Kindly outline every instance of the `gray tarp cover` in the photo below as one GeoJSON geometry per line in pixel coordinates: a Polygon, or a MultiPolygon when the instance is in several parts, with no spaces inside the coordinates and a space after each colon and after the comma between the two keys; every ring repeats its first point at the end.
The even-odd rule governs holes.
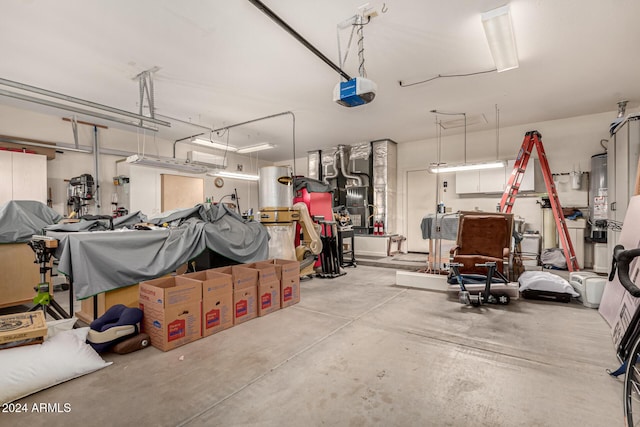
{"type": "Polygon", "coordinates": [[[54,224],[62,218],[58,213],[41,202],[33,201],[24,201],[14,200],[6,203],[0,207],[0,243],[20,243],[29,241],[34,234],[41,235],[45,227],[49,225],[54,224]]]}
{"type": "Polygon", "coordinates": [[[147,222],[158,224],[182,222],[178,226],[154,230],[129,230],[65,233],[59,231],[47,232],[48,236],[57,237],[61,241],[55,255],[59,260],[58,270],[71,277],[77,299],[83,299],[107,291],[165,275],[197,256],[207,248],[234,261],[245,263],[268,259],[268,232],[259,222],[247,221],[224,205],[209,206],[199,205],[193,208],[173,211],[162,217],[152,219],[147,222]]]}
{"type": "Polygon", "coordinates": [[[294,191],[298,191],[302,189],[307,189],[307,192],[311,193],[314,192],[324,193],[329,192],[333,192],[333,188],[329,185],[321,181],[314,179],[306,177],[295,177],[293,185],[294,185],[294,191]]]}
{"type": "MultiPolygon", "coordinates": [[[[102,231],[109,230],[109,220],[81,220],[80,222],[74,223],[67,223],[51,225],[45,227],[46,231],[78,232],[85,231],[102,231]]],[[[138,223],[146,221],[146,216],[139,211],[137,212],[113,219],[113,223],[114,229],[116,229],[133,226],[138,223]]]]}
{"type": "Polygon", "coordinates": [[[421,223],[422,239],[438,239],[451,240],[455,241],[457,239],[458,219],[458,213],[452,213],[450,214],[428,214],[423,217],[421,223]]]}

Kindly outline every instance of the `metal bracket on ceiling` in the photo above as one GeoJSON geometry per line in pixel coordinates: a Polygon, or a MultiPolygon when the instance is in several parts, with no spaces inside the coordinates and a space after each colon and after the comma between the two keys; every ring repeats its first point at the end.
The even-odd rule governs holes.
{"type": "Polygon", "coordinates": [[[79,144],[78,133],[76,116],[74,114],[71,119],[72,130],[74,138],[75,146],[77,148],[79,148],[79,144]]]}
{"type": "MultiPolygon", "coordinates": [[[[155,119],[154,91],[153,82],[153,73],[157,72],[161,68],[155,66],[150,69],[143,71],[133,78],[139,81],[139,115],[149,117],[155,119]],[[148,110],[148,114],[145,114],[145,95],[148,110]]],[[[140,122],[142,125],[142,120],[140,122]]]]}
{"type": "Polygon", "coordinates": [[[44,105],[58,109],[75,112],[81,114],[127,125],[139,127],[157,132],[157,127],[148,124],[146,122],[169,127],[172,125],[168,122],[140,115],[112,107],[44,89],[5,79],[0,78],[0,85],[7,86],[23,91],[37,94],[41,96],[63,100],[65,104],[49,100],[45,98],[32,96],[22,93],[0,89],[0,96],[4,96],[25,101],[44,105]],[[78,105],[90,107],[92,110],[78,107],[78,105]],[[136,119],[136,121],[127,120],[126,117],[136,119]],[[101,111],[107,112],[112,114],[105,114],[101,111]]]}

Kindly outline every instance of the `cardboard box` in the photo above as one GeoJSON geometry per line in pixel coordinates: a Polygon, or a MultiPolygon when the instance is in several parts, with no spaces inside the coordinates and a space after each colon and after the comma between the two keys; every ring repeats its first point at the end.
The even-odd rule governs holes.
{"type": "Polygon", "coordinates": [[[263,316],[281,308],[280,293],[280,281],[276,273],[275,265],[265,262],[256,262],[258,263],[245,264],[239,267],[255,270],[258,272],[258,290],[257,294],[258,316],[263,316]]]}
{"type": "Polygon", "coordinates": [[[284,277],[281,282],[281,307],[285,308],[298,303],[300,300],[300,279],[298,275],[294,277],[284,277]]]}
{"type": "Polygon", "coordinates": [[[231,275],[208,270],[186,274],[182,276],[195,280],[201,281],[202,285],[202,336],[205,337],[229,328],[233,326],[233,281],[231,275]]]}
{"type": "Polygon", "coordinates": [[[270,263],[264,262],[256,262],[258,263],[244,264],[238,267],[247,268],[257,270],[258,274],[258,284],[264,284],[272,282],[279,282],[279,278],[277,274],[275,265],[270,263]]]}
{"type": "Polygon", "coordinates": [[[196,340],[201,337],[201,312],[202,282],[181,276],[167,277],[139,283],[139,304],[144,313],[142,330],[150,336],[152,345],[164,352],[196,340]]]}
{"type": "Polygon", "coordinates": [[[258,284],[258,316],[264,316],[280,309],[281,307],[280,286],[281,286],[279,281],[272,281],[270,282],[258,284]]]}
{"type": "Polygon", "coordinates": [[[267,264],[272,265],[275,267],[278,280],[282,280],[283,277],[292,278],[299,277],[300,273],[300,262],[296,261],[281,259],[270,259],[265,261],[262,261],[255,264],[267,264]]]}
{"type": "Polygon", "coordinates": [[[247,268],[243,266],[234,266],[230,267],[224,267],[207,270],[232,275],[234,292],[233,305],[233,321],[236,325],[247,321],[257,317],[258,313],[257,304],[258,284],[258,270],[247,268]]]}
{"type": "Polygon", "coordinates": [[[36,339],[41,343],[48,331],[43,310],[36,311],[12,314],[0,316],[0,344],[36,339]]]}

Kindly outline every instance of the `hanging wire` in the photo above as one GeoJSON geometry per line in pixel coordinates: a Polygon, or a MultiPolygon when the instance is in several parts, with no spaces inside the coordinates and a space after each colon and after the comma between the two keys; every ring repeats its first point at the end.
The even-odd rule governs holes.
{"type": "Polygon", "coordinates": [[[447,112],[434,109],[430,111],[431,113],[445,115],[462,115],[464,118],[464,164],[468,163],[467,162],[467,156],[466,158],[467,152],[467,117],[466,112],[460,112],[462,113],[454,112],[447,112]]]}
{"type": "Polygon", "coordinates": [[[342,70],[346,62],[348,57],[355,32],[356,26],[352,25],[351,31],[348,43],[345,51],[344,58],[342,58],[340,38],[340,29],[341,28],[337,27],[338,54],[339,60],[339,65],[342,70]]]}
{"type": "Polygon", "coordinates": [[[412,83],[407,84],[402,81],[398,81],[400,87],[408,87],[430,82],[437,79],[443,78],[466,77],[490,73],[498,71],[495,68],[494,69],[476,72],[469,73],[451,74],[439,74],[433,77],[423,80],[412,83]]]}

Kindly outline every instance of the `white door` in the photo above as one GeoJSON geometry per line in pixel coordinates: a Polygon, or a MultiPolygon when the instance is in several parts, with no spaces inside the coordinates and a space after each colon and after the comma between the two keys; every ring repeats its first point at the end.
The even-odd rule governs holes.
{"type": "Polygon", "coordinates": [[[407,248],[408,252],[419,252],[428,253],[429,241],[422,238],[421,223],[423,217],[429,213],[435,213],[436,209],[436,175],[428,172],[427,170],[420,170],[416,171],[407,171],[407,248]]]}

